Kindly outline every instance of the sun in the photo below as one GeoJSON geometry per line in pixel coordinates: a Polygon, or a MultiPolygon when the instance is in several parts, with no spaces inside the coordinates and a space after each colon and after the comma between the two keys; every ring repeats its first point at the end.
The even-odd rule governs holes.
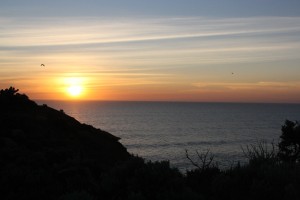
{"type": "Polygon", "coordinates": [[[70,96],[77,97],[81,95],[82,94],[82,90],[83,90],[82,86],[76,85],[72,85],[68,87],[67,90],[67,91],[70,96]]]}
{"type": "Polygon", "coordinates": [[[85,93],[84,89],[85,83],[85,79],[82,77],[65,77],[63,80],[64,86],[65,84],[64,90],[66,94],[70,97],[75,98],[81,98],[85,95],[82,93],[85,93]]]}

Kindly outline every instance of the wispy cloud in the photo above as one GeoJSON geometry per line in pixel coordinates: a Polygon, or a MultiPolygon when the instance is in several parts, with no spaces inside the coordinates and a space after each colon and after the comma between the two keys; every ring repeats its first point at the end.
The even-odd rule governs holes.
{"type": "Polygon", "coordinates": [[[300,31],[300,17],[268,17],[216,19],[211,19],[196,17],[194,18],[186,18],[136,19],[114,20],[107,21],[96,18],[74,19],[57,19],[53,18],[47,19],[15,19],[0,20],[0,22],[3,28],[0,33],[3,40],[1,46],[33,46],[52,45],[109,43],[132,42],[174,39],[179,39],[201,37],[215,37],[235,35],[235,36],[251,34],[265,34],[295,32],[300,31]]]}
{"type": "Polygon", "coordinates": [[[290,90],[295,89],[299,90],[300,88],[300,82],[255,82],[251,83],[251,82],[248,83],[242,82],[199,82],[197,83],[193,83],[192,85],[201,90],[217,91],[220,90],[224,91],[225,90],[273,90],[290,90]]]}
{"type": "Polygon", "coordinates": [[[289,90],[293,89],[300,91],[298,82],[290,82],[297,79],[295,74],[299,74],[300,70],[297,64],[300,60],[300,17],[260,17],[238,18],[205,18],[201,17],[121,19],[81,18],[23,18],[2,18],[0,20],[0,79],[1,83],[23,82],[30,87],[37,87],[38,83],[44,79],[55,80],[68,75],[73,76],[77,73],[84,77],[89,77],[88,87],[102,87],[146,85],[150,87],[155,85],[156,89],[160,86],[167,92],[167,87],[175,86],[171,90],[174,94],[180,85],[184,92],[192,85],[196,91],[216,91],[251,90],[257,88],[268,90],[289,90]],[[225,71],[231,75],[231,70],[237,70],[239,74],[233,82],[233,77],[221,75],[225,71]],[[40,67],[40,63],[46,63],[45,69],[40,67]]]}
{"type": "Polygon", "coordinates": [[[125,19],[113,20],[103,20],[98,18],[72,19],[21,19],[13,18],[0,20],[1,25],[0,36],[0,64],[9,64],[17,60],[28,61],[32,55],[34,59],[53,60],[60,60],[68,61],[68,56],[79,64],[79,59],[85,62],[89,60],[95,63],[95,60],[116,60],[121,59],[125,65],[154,64],[170,63],[174,59],[182,58],[176,63],[187,64],[197,63],[201,64],[238,63],[257,61],[267,61],[298,58],[297,52],[300,48],[300,17],[269,17],[214,19],[195,17],[190,18],[125,19]]]}

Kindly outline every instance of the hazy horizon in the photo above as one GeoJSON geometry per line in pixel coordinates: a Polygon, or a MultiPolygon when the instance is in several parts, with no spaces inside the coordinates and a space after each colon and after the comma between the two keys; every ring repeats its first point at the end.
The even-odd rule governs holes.
{"type": "Polygon", "coordinates": [[[120,102],[139,103],[191,103],[210,104],[288,104],[296,104],[296,105],[300,104],[300,103],[280,102],[245,102],[238,102],[230,101],[226,102],[218,101],[180,101],[176,100],[172,101],[171,100],[159,101],[139,100],[98,100],[78,99],[30,99],[32,100],[39,103],[46,102],[68,102],[72,103],[89,102],[116,102],[116,103],[120,102]]]}

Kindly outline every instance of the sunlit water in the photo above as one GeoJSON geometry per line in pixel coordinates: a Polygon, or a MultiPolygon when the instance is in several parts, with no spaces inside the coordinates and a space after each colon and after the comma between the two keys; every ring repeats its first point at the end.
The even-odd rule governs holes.
{"type": "Polygon", "coordinates": [[[278,142],[281,131],[281,127],[286,119],[293,120],[300,120],[300,104],[249,104],[227,103],[187,103],[153,102],[74,102],[52,101],[39,101],[57,109],[62,109],[67,113],[81,122],[86,123],[107,131],[121,138],[120,142],[126,147],[130,153],[140,156],[152,161],[161,160],[169,160],[172,166],[177,167],[182,170],[190,169],[191,165],[185,155],[186,148],[194,159],[196,159],[195,150],[203,152],[209,149],[215,156],[215,161],[219,162],[220,167],[227,167],[238,161],[245,162],[245,157],[241,148],[250,144],[254,144],[262,140],[278,142]]]}

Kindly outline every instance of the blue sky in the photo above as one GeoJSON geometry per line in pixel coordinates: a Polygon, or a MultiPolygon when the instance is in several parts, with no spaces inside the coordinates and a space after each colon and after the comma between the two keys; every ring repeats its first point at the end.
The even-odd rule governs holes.
{"type": "Polygon", "coordinates": [[[55,16],[106,16],[110,17],[151,16],[198,16],[221,17],[239,17],[262,16],[300,16],[300,1],[296,0],[204,0],[150,0],[109,0],[105,1],[99,0],[54,0],[50,1],[32,0],[1,0],[1,15],[10,16],[34,16],[38,17],[55,16]]]}
{"type": "Polygon", "coordinates": [[[184,0],[162,1],[154,0],[102,1],[90,0],[32,1],[1,0],[0,5],[0,88],[13,85],[25,92],[30,96],[37,99],[68,99],[67,88],[79,83],[85,92],[81,99],[124,100],[206,101],[263,102],[283,102],[300,103],[300,69],[299,65],[300,61],[300,1],[292,0],[227,0],[214,1],[184,0]],[[47,67],[43,69],[39,68],[40,63],[45,63],[47,67]]]}

